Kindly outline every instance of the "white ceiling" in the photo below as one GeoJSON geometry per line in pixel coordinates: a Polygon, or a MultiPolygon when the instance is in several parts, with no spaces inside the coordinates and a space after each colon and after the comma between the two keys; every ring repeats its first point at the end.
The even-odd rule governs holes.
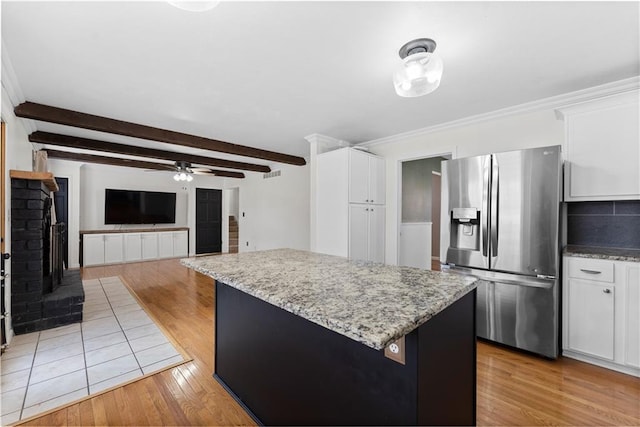
{"type": "MultiPolygon", "coordinates": [[[[17,90],[30,101],[300,156],[308,156],[309,148],[303,137],[316,132],[355,143],[376,139],[639,75],[640,71],[639,2],[223,2],[210,12],[190,13],[161,2],[1,2],[3,58],[8,58],[15,73],[17,90]],[[401,44],[418,37],[434,38],[445,66],[441,86],[433,94],[418,98],[401,98],[395,94],[391,78],[401,44]]],[[[233,159],[215,153],[36,122],[36,129],[116,142],[233,159]]]]}

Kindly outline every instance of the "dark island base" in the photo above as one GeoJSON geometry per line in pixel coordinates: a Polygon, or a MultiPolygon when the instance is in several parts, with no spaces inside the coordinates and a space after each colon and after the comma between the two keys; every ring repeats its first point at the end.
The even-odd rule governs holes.
{"type": "Polygon", "coordinates": [[[405,337],[406,365],[401,364],[385,357],[384,351],[373,349],[233,288],[216,281],[216,306],[215,377],[259,423],[267,425],[474,425],[476,420],[476,380],[475,289],[405,337]]]}

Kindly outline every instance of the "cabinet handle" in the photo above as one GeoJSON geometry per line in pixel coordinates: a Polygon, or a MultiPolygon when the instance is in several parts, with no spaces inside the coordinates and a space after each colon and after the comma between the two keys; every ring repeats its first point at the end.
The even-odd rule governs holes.
{"type": "Polygon", "coordinates": [[[367,208],[365,208],[365,211],[369,211],[369,209],[367,208]]]}
{"type": "Polygon", "coordinates": [[[369,199],[366,199],[365,202],[369,202],[369,199]]]}
{"type": "Polygon", "coordinates": [[[372,213],[374,210],[372,207],[371,209],[372,213]]]}
{"type": "Polygon", "coordinates": [[[602,291],[606,294],[610,294],[611,292],[611,290],[609,289],[605,289],[602,291]]]}
{"type": "Polygon", "coordinates": [[[375,201],[372,199],[371,202],[372,203],[375,201]]]}
{"type": "Polygon", "coordinates": [[[601,271],[592,270],[586,269],[580,269],[580,271],[581,271],[588,274],[601,274],[601,271]]]}

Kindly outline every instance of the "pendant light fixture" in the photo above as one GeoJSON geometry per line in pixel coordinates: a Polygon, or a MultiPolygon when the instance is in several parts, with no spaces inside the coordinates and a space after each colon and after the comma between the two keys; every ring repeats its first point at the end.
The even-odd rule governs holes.
{"type": "Polygon", "coordinates": [[[397,94],[403,97],[415,97],[425,95],[432,92],[439,87],[443,70],[443,63],[440,57],[433,55],[437,44],[434,40],[426,38],[422,38],[413,40],[403,45],[399,51],[399,55],[402,60],[393,75],[394,86],[397,94]]]}
{"type": "Polygon", "coordinates": [[[168,3],[176,7],[186,11],[195,12],[202,12],[213,9],[220,3],[219,1],[197,0],[184,0],[186,1],[178,0],[167,0],[168,3]]]}

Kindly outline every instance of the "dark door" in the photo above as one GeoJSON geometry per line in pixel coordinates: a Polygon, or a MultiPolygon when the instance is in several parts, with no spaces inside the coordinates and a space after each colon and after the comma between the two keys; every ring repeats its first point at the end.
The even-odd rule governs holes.
{"type": "Polygon", "coordinates": [[[59,223],[64,222],[65,226],[63,237],[63,260],[65,269],[68,269],[68,231],[69,227],[68,218],[68,179],[66,178],[56,177],[55,179],[58,185],[59,189],[58,191],[54,193],[56,221],[59,223]]]}
{"type": "Polygon", "coordinates": [[[222,190],[217,190],[196,188],[196,254],[221,252],[222,244],[221,238],[222,224],[222,190]]]}

